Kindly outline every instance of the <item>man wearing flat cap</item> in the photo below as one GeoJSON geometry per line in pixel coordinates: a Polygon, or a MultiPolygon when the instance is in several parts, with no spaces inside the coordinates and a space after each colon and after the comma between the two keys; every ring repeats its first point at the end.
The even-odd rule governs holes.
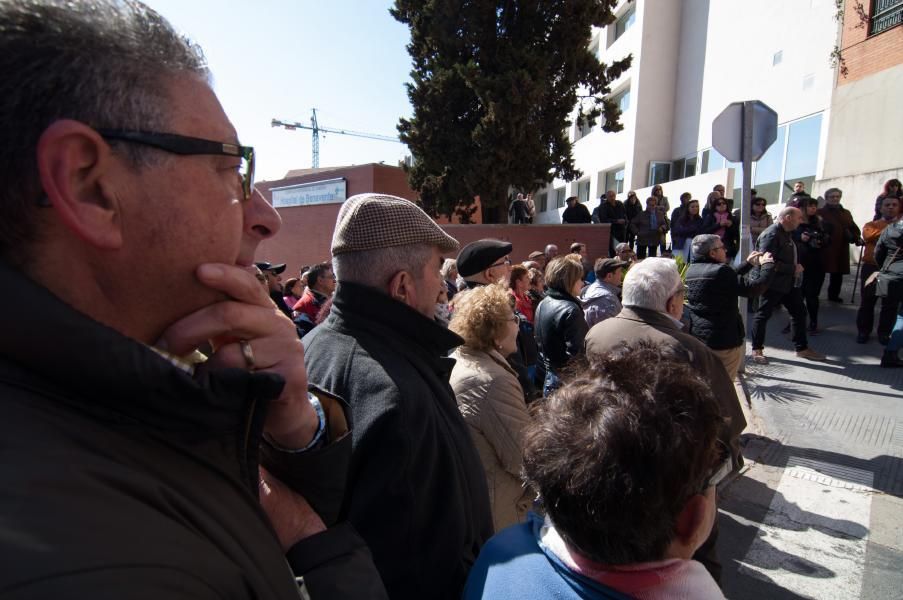
{"type": "Polygon", "coordinates": [[[346,200],[339,213],[332,241],[333,267],[338,283],[329,317],[303,339],[309,382],[348,401],[353,409],[353,450],[343,511],[367,543],[391,598],[459,598],[469,570],[482,545],[493,533],[485,473],[448,381],[454,361],[446,355],[464,340],[436,323],[433,319],[437,297],[444,284],[440,271],[444,254],[458,250],[458,243],[409,200],[380,194],[362,194],[346,200]]]}
{"type": "Polygon", "coordinates": [[[482,239],[463,246],[456,260],[459,275],[464,279],[467,284],[468,289],[495,282],[507,278],[511,270],[510,254],[512,249],[512,244],[504,241],[493,239],[482,239]]]}
{"type": "Polygon", "coordinates": [[[595,281],[584,289],[580,297],[587,325],[591,327],[597,323],[619,314],[622,308],[620,299],[623,270],[630,263],[614,258],[599,258],[594,264],[595,281]]]}

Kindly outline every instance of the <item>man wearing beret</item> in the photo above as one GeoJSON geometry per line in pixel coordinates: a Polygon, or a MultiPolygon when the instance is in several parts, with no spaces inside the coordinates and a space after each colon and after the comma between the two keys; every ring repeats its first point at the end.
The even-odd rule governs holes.
{"type": "Polygon", "coordinates": [[[391,598],[458,598],[481,546],[493,533],[485,473],[448,381],[454,360],[446,357],[450,350],[464,342],[460,337],[434,322],[436,299],[444,284],[440,271],[444,253],[455,251],[459,245],[409,200],[378,194],[363,194],[347,199],[339,213],[332,241],[333,266],[338,283],[329,317],[302,340],[310,383],[349,401],[353,417],[353,448],[343,512],[367,542],[391,598]]]}
{"type": "Polygon", "coordinates": [[[468,289],[495,282],[507,278],[511,271],[511,263],[509,257],[513,244],[494,239],[482,239],[471,243],[462,248],[456,260],[459,275],[464,279],[467,284],[468,289]]]}

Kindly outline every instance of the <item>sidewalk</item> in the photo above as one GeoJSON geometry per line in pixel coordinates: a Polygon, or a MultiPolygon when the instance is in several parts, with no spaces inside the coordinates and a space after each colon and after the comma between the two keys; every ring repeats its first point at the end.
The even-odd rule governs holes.
{"type": "MultiPolygon", "coordinates": [[[[746,364],[745,385],[753,413],[752,432],[743,436],[746,466],[740,476],[720,490],[719,551],[724,568],[723,587],[728,599],[791,598],[903,598],[903,370],[878,367],[882,348],[874,339],[865,345],[856,344],[855,306],[823,302],[820,317],[821,334],[809,338],[810,346],[829,357],[824,363],[796,358],[789,336],[779,333],[789,317],[782,311],[770,319],[766,347],[770,365],[746,364]]],[[[841,296],[849,300],[851,275],[841,296]]]]}

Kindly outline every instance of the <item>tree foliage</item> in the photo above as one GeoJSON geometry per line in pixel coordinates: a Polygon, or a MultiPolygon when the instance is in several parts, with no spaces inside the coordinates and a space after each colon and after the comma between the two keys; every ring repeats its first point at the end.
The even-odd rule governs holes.
{"type": "Polygon", "coordinates": [[[607,97],[609,86],[630,64],[630,57],[606,66],[588,49],[592,26],[600,27],[612,23],[615,0],[396,0],[391,16],[410,27],[411,37],[408,49],[413,61],[412,82],[406,86],[414,111],[413,118],[399,121],[400,139],[407,144],[415,160],[408,172],[409,182],[420,194],[425,209],[432,214],[470,216],[474,196],[480,196],[485,222],[505,213],[508,186],[531,191],[557,177],[572,181],[583,175],[575,166],[568,134],[574,115],[593,126],[602,117],[604,131],[620,131],[618,106],[607,97]]]}

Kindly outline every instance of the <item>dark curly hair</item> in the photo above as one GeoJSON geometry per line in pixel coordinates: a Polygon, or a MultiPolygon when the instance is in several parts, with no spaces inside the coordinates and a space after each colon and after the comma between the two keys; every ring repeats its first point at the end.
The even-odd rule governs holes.
{"type": "Polygon", "coordinates": [[[688,499],[705,487],[706,480],[722,454],[715,440],[721,420],[718,405],[707,383],[682,360],[644,341],[632,347],[625,345],[610,354],[596,359],[543,403],[533,404],[534,418],[525,433],[524,470],[526,481],[539,492],[544,506],[563,539],[580,554],[603,564],[617,565],[660,560],[673,538],[676,520],[688,499]],[[637,365],[656,365],[656,369],[640,369],[637,365]]]}

